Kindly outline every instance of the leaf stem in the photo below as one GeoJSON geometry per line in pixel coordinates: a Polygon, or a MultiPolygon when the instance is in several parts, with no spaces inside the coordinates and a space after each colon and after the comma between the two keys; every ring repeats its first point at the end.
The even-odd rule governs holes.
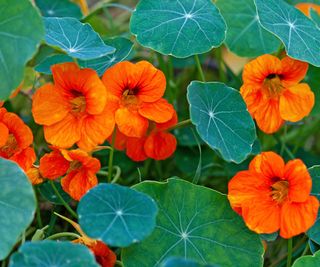
{"type": "Polygon", "coordinates": [[[307,254],[309,250],[309,244],[307,240],[305,248],[301,255],[302,256],[308,255],[307,254]]]}
{"type": "Polygon", "coordinates": [[[59,199],[65,207],[73,217],[77,219],[78,216],[77,215],[75,212],[63,198],[56,187],[54,183],[54,181],[50,180],[51,185],[55,193],[59,199]]]}
{"type": "Polygon", "coordinates": [[[204,74],[202,68],[200,60],[198,55],[196,55],[194,56],[196,64],[196,65],[202,81],[205,82],[206,82],[204,74]]]}
{"type": "Polygon", "coordinates": [[[187,120],[182,121],[173,126],[168,129],[168,131],[170,131],[181,128],[187,127],[192,125],[191,119],[187,119],[187,120]]]}
{"type": "Polygon", "coordinates": [[[291,266],[292,256],[292,245],[293,241],[291,237],[289,240],[288,238],[288,250],[287,261],[287,265],[285,266],[289,267],[291,266]]]}
{"type": "Polygon", "coordinates": [[[111,146],[109,157],[108,168],[108,177],[107,182],[110,183],[111,183],[112,179],[113,171],[113,163],[114,151],[114,147],[116,135],[116,130],[115,128],[112,135],[111,146]]]}
{"type": "Polygon", "coordinates": [[[80,238],[80,235],[70,232],[62,232],[60,233],[54,234],[46,238],[45,240],[53,240],[58,239],[62,237],[67,237],[80,238]]]}
{"type": "Polygon", "coordinates": [[[123,263],[121,261],[117,260],[116,263],[117,266],[124,267],[123,263]]]}

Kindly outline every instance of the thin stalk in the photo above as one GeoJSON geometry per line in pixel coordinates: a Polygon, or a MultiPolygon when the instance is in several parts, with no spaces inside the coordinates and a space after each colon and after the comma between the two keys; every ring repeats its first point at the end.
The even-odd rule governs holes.
{"type": "Polygon", "coordinates": [[[109,184],[112,180],[113,170],[113,163],[114,151],[114,147],[116,135],[116,129],[115,129],[112,135],[111,148],[113,149],[110,149],[109,159],[108,166],[108,177],[107,181],[109,184]]]}
{"type": "Polygon", "coordinates": [[[115,166],[113,167],[116,171],[116,175],[115,173],[114,177],[111,182],[112,184],[117,182],[119,179],[121,175],[121,168],[119,166],[115,166]]]}
{"type": "Polygon", "coordinates": [[[218,70],[219,74],[219,78],[221,82],[227,82],[227,75],[226,77],[224,62],[222,56],[222,47],[220,47],[220,48],[216,50],[217,61],[218,61],[219,66],[218,70]]]}
{"type": "Polygon", "coordinates": [[[58,239],[63,237],[67,237],[80,238],[80,235],[70,232],[62,232],[60,233],[54,234],[46,238],[45,240],[53,240],[58,239]]]}
{"type": "Polygon", "coordinates": [[[285,266],[289,267],[291,266],[292,256],[292,245],[293,241],[291,237],[289,240],[288,238],[288,250],[287,261],[287,265],[285,266]]]}
{"type": "Polygon", "coordinates": [[[63,198],[57,189],[53,181],[51,179],[50,181],[51,185],[55,193],[59,199],[65,207],[73,217],[77,219],[78,217],[76,213],[75,212],[63,198]]]}
{"type": "Polygon", "coordinates": [[[168,131],[170,131],[181,128],[187,127],[192,125],[191,119],[187,119],[187,120],[182,121],[173,126],[168,129],[168,131]]]}
{"type": "Polygon", "coordinates": [[[304,250],[301,255],[302,256],[308,255],[307,254],[309,250],[309,244],[310,243],[306,242],[306,245],[304,250]]]}
{"type": "Polygon", "coordinates": [[[121,261],[117,260],[116,263],[117,266],[124,267],[123,263],[121,261]]]}
{"type": "Polygon", "coordinates": [[[199,58],[198,55],[196,55],[194,56],[196,64],[196,65],[202,81],[204,82],[206,81],[205,78],[204,73],[202,69],[201,63],[199,58]]]}

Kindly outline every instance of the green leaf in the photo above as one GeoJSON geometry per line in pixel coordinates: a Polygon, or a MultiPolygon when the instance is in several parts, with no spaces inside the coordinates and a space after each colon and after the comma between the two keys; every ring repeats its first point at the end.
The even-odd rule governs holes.
{"type": "MultiPolygon", "coordinates": [[[[52,187],[50,182],[46,182],[39,185],[39,190],[42,196],[49,201],[57,205],[63,205],[63,204],[59,198],[57,196],[52,187]]],[[[55,185],[60,194],[65,201],[68,202],[71,200],[70,196],[63,190],[60,182],[55,182],[55,185]]]]}
{"type": "Polygon", "coordinates": [[[30,224],[33,219],[36,206],[36,201],[32,187],[27,177],[24,173],[18,166],[16,163],[0,158],[0,182],[1,186],[0,195],[0,234],[1,238],[0,243],[0,260],[6,258],[21,235],[30,224]]]}
{"type": "Polygon", "coordinates": [[[311,19],[315,22],[318,28],[320,28],[320,15],[313,9],[311,9],[310,12],[311,19]]]}
{"type": "Polygon", "coordinates": [[[37,5],[40,10],[42,15],[45,17],[73,17],[79,19],[83,16],[81,10],[78,5],[72,3],[68,0],[35,0],[36,5],[37,5]]]}
{"type": "Polygon", "coordinates": [[[80,244],[76,244],[69,242],[43,241],[39,241],[37,242],[28,242],[19,248],[19,251],[13,254],[10,260],[9,267],[33,267],[37,266],[46,267],[55,267],[53,266],[62,267],[99,267],[100,265],[96,263],[95,259],[92,253],[88,248],[80,244]]]}
{"type": "Polygon", "coordinates": [[[31,59],[33,55],[36,51],[40,42],[44,37],[44,28],[41,17],[37,11],[32,5],[29,0],[0,0],[1,11],[0,16],[0,96],[0,100],[4,100],[9,97],[10,93],[19,86],[23,78],[24,68],[27,61],[31,59]]]}
{"type": "Polygon", "coordinates": [[[187,96],[190,107],[191,122],[195,125],[200,136],[212,149],[217,149],[222,156],[227,161],[232,161],[238,163],[242,162],[252,151],[252,147],[256,138],[255,125],[239,92],[232,88],[222,83],[213,82],[209,83],[205,83],[193,81],[188,87],[188,92],[187,96]]]}
{"type": "Polygon", "coordinates": [[[90,68],[95,69],[99,76],[102,76],[106,70],[115,64],[124,60],[128,57],[133,47],[133,43],[129,40],[125,38],[117,37],[115,38],[105,39],[104,42],[108,45],[113,47],[117,50],[113,53],[102,57],[98,59],[89,60],[85,61],[79,60],[79,63],[81,67],[90,68]]]}
{"type": "Polygon", "coordinates": [[[165,261],[161,266],[162,267],[199,267],[220,267],[217,265],[211,265],[203,264],[196,262],[192,260],[187,260],[183,258],[172,257],[165,261]]]}
{"type": "Polygon", "coordinates": [[[226,25],[223,18],[218,10],[211,0],[178,0],[174,1],[170,0],[141,0],[132,15],[130,23],[131,32],[136,35],[139,43],[144,46],[152,49],[166,55],[172,55],[179,58],[184,58],[192,55],[204,53],[209,51],[213,48],[220,46],[225,39],[226,29],[226,25]]]}
{"type": "Polygon", "coordinates": [[[320,114],[320,79],[317,77],[320,77],[320,68],[315,67],[311,65],[309,65],[309,68],[304,80],[307,84],[308,83],[315,95],[315,104],[312,110],[311,114],[314,115],[320,114]]]}
{"type": "Polygon", "coordinates": [[[276,35],[284,43],[287,54],[291,57],[307,62],[316,66],[320,66],[320,29],[316,27],[315,23],[308,18],[296,8],[288,4],[282,0],[255,0],[255,2],[260,20],[261,25],[266,29],[276,35]]]}
{"type": "Polygon", "coordinates": [[[280,45],[280,41],[272,34],[264,29],[260,24],[255,5],[253,0],[229,0],[227,1],[217,1],[217,5],[226,21],[228,28],[227,35],[225,43],[232,52],[240,56],[251,57],[256,57],[262,54],[268,54],[277,51],[280,45]]]}
{"type": "Polygon", "coordinates": [[[142,240],[151,234],[155,226],[155,222],[158,209],[153,199],[146,195],[124,186],[113,184],[100,184],[88,192],[80,201],[78,207],[79,223],[83,231],[92,238],[101,240],[108,245],[119,247],[124,247],[142,240]]]}
{"type": "Polygon", "coordinates": [[[319,267],[320,265],[320,251],[319,251],[312,256],[303,256],[297,259],[292,266],[293,267],[319,267]]]}
{"type": "Polygon", "coordinates": [[[51,70],[51,66],[57,64],[67,62],[73,62],[73,60],[70,56],[62,54],[60,54],[56,55],[50,56],[46,58],[39,64],[35,67],[35,70],[38,72],[50,75],[52,74],[51,70]]]}
{"type": "Polygon", "coordinates": [[[91,59],[98,58],[111,53],[115,52],[115,48],[105,45],[100,37],[92,28],[89,24],[84,24],[74,18],[51,18],[47,17],[49,18],[44,18],[46,30],[46,42],[50,45],[57,46],[67,53],[69,56],[85,60],[91,59]]]}
{"type": "Polygon", "coordinates": [[[262,266],[263,260],[263,248],[259,236],[248,230],[243,221],[231,208],[226,196],[218,192],[202,186],[198,186],[179,179],[171,178],[165,183],[149,181],[138,184],[134,188],[149,195],[156,200],[159,208],[159,213],[157,219],[157,225],[152,235],[140,243],[131,246],[122,250],[122,260],[125,267],[151,267],[149,266],[159,267],[167,259],[171,257],[180,257],[208,264],[215,264],[223,266],[242,266],[262,266]]]}

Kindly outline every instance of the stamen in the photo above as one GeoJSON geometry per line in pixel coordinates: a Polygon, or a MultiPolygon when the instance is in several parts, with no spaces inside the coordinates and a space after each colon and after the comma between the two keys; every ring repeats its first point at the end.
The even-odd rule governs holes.
{"type": "Polygon", "coordinates": [[[289,189],[289,185],[288,181],[281,180],[276,182],[271,186],[271,195],[272,199],[278,202],[279,203],[281,203],[287,198],[289,189]]]}

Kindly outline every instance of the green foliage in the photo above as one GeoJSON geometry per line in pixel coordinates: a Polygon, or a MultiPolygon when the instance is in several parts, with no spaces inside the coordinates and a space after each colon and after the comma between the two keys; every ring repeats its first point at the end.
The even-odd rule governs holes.
{"type": "Polygon", "coordinates": [[[9,267],[33,267],[37,266],[46,267],[55,267],[53,266],[62,267],[99,267],[99,264],[97,264],[93,255],[88,248],[83,245],[70,243],[71,242],[41,241],[39,242],[28,242],[19,248],[18,252],[13,254],[10,260],[9,267]]]}
{"type": "Polygon", "coordinates": [[[130,23],[131,32],[136,35],[139,43],[144,46],[152,49],[166,55],[172,55],[179,58],[184,58],[192,55],[204,53],[209,51],[213,48],[221,45],[225,38],[226,30],[226,26],[223,18],[218,10],[211,0],[179,0],[175,1],[167,0],[141,0],[132,15],[130,23]]]}
{"type": "Polygon", "coordinates": [[[284,44],[288,55],[296,59],[302,60],[319,67],[320,65],[320,29],[308,18],[297,9],[282,0],[255,0],[261,25],[266,29],[279,37],[284,44]]]}
{"type": "MultiPolygon", "coordinates": [[[[52,203],[53,203],[57,205],[63,205],[62,201],[58,198],[53,189],[50,182],[47,182],[40,184],[39,187],[38,186],[40,192],[43,197],[52,203]]],[[[55,182],[55,185],[60,194],[65,201],[68,202],[71,200],[70,196],[64,191],[63,190],[61,184],[55,182]]]]}
{"type": "Polygon", "coordinates": [[[304,256],[297,259],[292,266],[293,267],[318,267],[320,264],[320,251],[319,251],[312,256],[304,256]]]}
{"type": "Polygon", "coordinates": [[[51,73],[52,75],[51,68],[52,65],[67,62],[73,62],[73,59],[67,55],[61,54],[56,55],[50,56],[46,58],[34,68],[38,72],[50,75],[51,73]]]}
{"type": "Polygon", "coordinates": [[[44,18],[46,30],[46,42],[50,45],[56,46],[60,48],[64,51],[70,56],[76,58],[85,60],[97,58],[101,57],[107,54],[113,53],[115,50],[114,48],[106,45],[104,43],[100,37],[92,28],[89,24],[83,24],[75,18],[58,18],[56,17],[52,18],[46,17],[48,18],[44,18]]]}
{"type": "Polygon", "coordinates": [[[125,247],[133,243],[139,242],[151,234],[155,226],[155,220],[158,210],[154,200],[145,194],[141,193],[129,188],[114,184],[101,184],[88,192],[81,200],[78,207],[79,223],[84,232],[90,237],[101,240],[110,246],[125,247]]]}
{"type": "Polygon", "coordinates": [[[260,55],[274,52],[278,50],[280,46],[280,41],[272,34],[264,29],[260,24],[255,5],[253,0],[231,0],[225,1],[217,1],[217,5],[225,19],[228,27],[227,36],[225,42],[228,48],[237,55],[247,57],[255,57],[260,55]]]}
{"type": "Polygon", "coordinates": [[[187,267],[219,267],[216,265],[211,265],[203,264],[190,260],[185,260],[187,259],[173,257],[165,261],[161,266],[162,267],[182,267],[180,266],[187,267]]]}
{"type": "Polygon", "coordinates": [[[140,267],[159,266],[167,259],[171,257],[181,257],[194,260],[200,263],[215,264],[223,266],[262,266],[262,262],[263,248],[259,236],[253,233],[247,229],[242,220],[230,207],[226,196],[216,191],[200,186],[195,185],[179,179],[171,178],[165,183],[147,181],[134,186],[134,188],[149,195],[156,200],[159,209],[159,213],[157,219],[157,225],[151,236],[139,243],[123,249],[122,255],[122,259],[126,267],[140,267]]]}
{"type": "Polygon", "coordinates": [[[72,3],[68,0],[35,0],[35,2],[41,13],[44,17],[73,17],[79,19],[83,16],[80,9],[78,5],[72,3]]]}
{"type": "Polygon", "coordinates": [[[19,86],[23,78],[24,67],[27,61],[30,60],[33,55],[36,51],[40,42],[44,37],[44,27],[39,14],[35,8],[32,5],[29,0],[0,0],[0,5],[1,9],[0,16],[0,92],[0,100],[7,99],[12,91],[19,86]]]}
{"type": "Polygon", "coordinates": [[[30,224],[33,219],[36,206],[36,202],[33,190],[31,185],[23,171],[16,164],[11,161],[6,160],[0,157],[0,182],[1,186],[0,195],[0,234],[1,238],[0,243],[0,260],[6,258],[11,250],[19,239],[19,238],[30,224]]]}
{"type": "Polygon", "coordinates": [[[239,163],[243,161],[251,153],[253,144],[256,138],[255,125],[239,92],[234,89],[229,87],[222,83],[213,82],[207,83],[197,82],[193,81],[188,87],[188,99],[190,106],[190,112],[192,123],[195,125],[200,136],[212,149],[216,149],[226,161],[231,161],[239,163]]]}

